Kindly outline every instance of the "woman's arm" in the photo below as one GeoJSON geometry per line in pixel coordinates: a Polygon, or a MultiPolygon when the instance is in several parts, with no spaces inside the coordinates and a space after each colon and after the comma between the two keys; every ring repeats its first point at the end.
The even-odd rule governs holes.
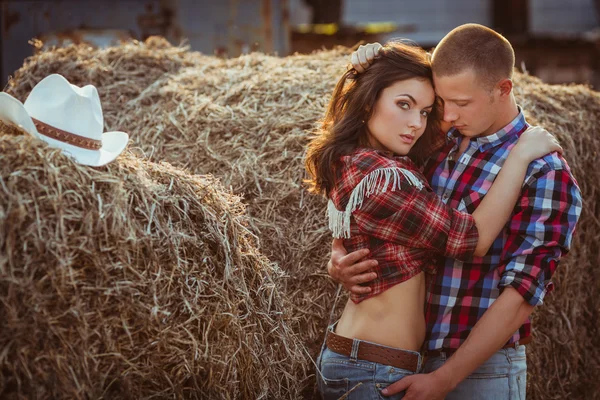
{"type": "Polygon", "coordinates": [[[562,149],[554,137],[540,127],[532,127],[522,134],[518,141],[509,154],[500,172],[489,190],[473,214],[479,234],[479,239],[474,253],[475,257],[485,255],[509,219],[521,192],[527,169],[530,162],[547,154],[555,151],[562,152],[562,149]]]}

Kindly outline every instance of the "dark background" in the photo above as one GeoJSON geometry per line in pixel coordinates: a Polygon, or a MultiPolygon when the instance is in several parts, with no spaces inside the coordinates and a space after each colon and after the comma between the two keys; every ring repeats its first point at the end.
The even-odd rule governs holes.
{"type": "Polygon", "coordinates": [[[493,28],[505,35],[515,46],[518,67],[550,83],[585,83],[600,89],[600,0],[295,0],[0,0],[0,76],[4,85],[9,77],[35,49],[29,42],[34,38],[40,39],[45,47],[66,45],[70,43],[88,43],[95,46],[105,46],[132,38],[142,40],[151,35],[162,35],[174,44],[187,43],[194,50],[226,57],[234,57],[254,50],[283,56],[297,52],[307,53],[319,48],[330,48],[338,44],[353,46],[359,42],[385,41],[395,37],[408,37],[425,48],[432,48],[451,29],[463,23],[476,22],[493,28]]]}

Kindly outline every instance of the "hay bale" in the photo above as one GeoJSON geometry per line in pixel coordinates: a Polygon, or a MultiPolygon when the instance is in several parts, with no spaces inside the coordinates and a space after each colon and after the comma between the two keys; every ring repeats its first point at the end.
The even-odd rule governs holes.
{"type": "MultiPolygon", "coordinates": [[[[324,266],[329,255],[330,235],[324,222],[325,201],[302,190],[303,169],[302,160],[309,133],[322,115],[334,85],[347,63],[349,48],[280,58],[257,54],[226,60],[203,56],[192,52],[176,53],[183,62],[176,68],[165,73],[159,61],[169,57],[174,48],[151,49],[148,45],[136,43],[105,49],[90,50],[75,46],[39,54],[28,60],[9,85],[9,91],[23,99],[35,83],[51,72],[61,72],[78,82],[90,78],[98,87],[106,112],[108,129],[125,129],[131,132],[133,141],[152,160],[164,160],[199,173],[213,173],[247,201],[253,230],[261,240],[260,249],[288,274],[283,291],[293,304],[290,321],[315,357],[335,298],[335,287],[327,277],[324,266]],[[122,73],[133,73],[112,60],[121,58],[149,60],[137,69],[139,76],[150,75],[158,77],[154,81],[131,86],[126,78],[118,80],[122,73]],[[97,69],[91,72],[79,66],[91,63],[97,69]],[[104,75],[111,78],[111,84],[103,84],[104,75]]],[[[594,294],[599,285],[598,256],[594,249],[599,225],[597,217],[600,206],[597,192],[599,177],[592,163],[600,145],[597,136],[600,105],[598,94],[583,86],[548,86],[533,78],[517,73],[515,77],[518,101],[527,109],[530,120],[544,125],[559,136],[585,195],[584,209],[572,253],[559,268],[556,279],[557,290],[536,314],[535,343],[529,347],[530,363],[530,397],[534,399],[581,398],[589,398],[599,391],[599,346],[587,348],[588,340],[598,331],[594,324],[599,316],[600,303],[594,294]]],[[[310,371],[314,366],[306,359],[304,366],[310,371]]],[[[306,384],[310,392],[313,381],[306,384]]]]}
{"type": "Polygon", "coordinates": [[[126,153],[109,166],[96,169],[77,165],[36,138],[8,133],[5,126],[0,126],[0,322],[0,397],[5,398],[216,398],[298,398],[297,381],[302,379],[303,347],[283,320],[284,306],[278,285],[282,272],[256,249],[254,236],[248,229],[244,204],[211,176],[190,175],[165,163],[155,164],[126,153]]]}
{"type": "Polygon", "coordinates": [[[583,200],[583,210],[575,235],[572,251],[559,266],[554,281],[557,289],[547,298],[544,306],[534,313],[533,328],[534,341],[528,347],[529,391],[534,399],[600,399],[600,271],[600,253],[597,246],[600,241],[600,170],[597,165],[600,158],[600,94],[583,85],[548,85],[534,77],[518,74],[516,78],[516,95],[519,103],[525,110],[529,122],[543,126],[556,135],[565,149],[565,156],[582,190],[583,200]]]}
{"type": "MultiPolygon", "coordinates": [[[[107,129],[118,126],[131,133],[133,143],[151,160],[166,161],[196,173],[215,173],[226,187],[243,196],[252,217],[250,223],[260,242],[261,251],[287,273],[283,290],[293,306],[288,315],[290,325],[302,338],[314,357],[320,346],[335,294],[335,286],[326,274],[324,263],[329,253],[330,235],[324,222],[324,201],[303,191],[304,172],[302,160],[307,133],[322,114],[334,83],[332,79],[343,70],[347,51],[320,53],[314,56],[298,56],[283,59],[256,54],[229,60],[207,57],[191,52],[183,55],[174,48],[158,49],[138,42],[118,47],[91,50],[84,46],[73,46],[39,54],[27,60],[23,68],[16,72],[8,91],[22,100],[41,77],[58,70],[70,80],[96,84],[102,100],[107,129]],[[165,73],[163,65],[172,54],[176,54],[177,67],[165,73]],[[154,81],[139,78],[132,82],[127,78],[132,75],[141,77],[154,76],[154,81]],[[193,59],[194,65],[185,64],[193,59]]],[[[304,367],[306,371],[313,372],[312,362],[307,357],[304,367]]],[[[303,384],[310,393],[314,385],[312,380],[303,384]]]]}

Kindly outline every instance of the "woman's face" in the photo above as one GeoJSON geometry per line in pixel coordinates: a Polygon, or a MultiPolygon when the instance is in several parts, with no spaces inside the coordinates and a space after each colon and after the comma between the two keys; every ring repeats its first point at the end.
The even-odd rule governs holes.
{"type": "Polygon", "coordinates": [[[382,91],[376,103],[371,117],[367,124],[369,144],[374,148],[386,151],[391,151],[398,155],[406,155],[423,133],[427,124],[427,118],[432,109],[435,99],[435,93],[430,80],[412,79],[396,82],[382,91]]]}

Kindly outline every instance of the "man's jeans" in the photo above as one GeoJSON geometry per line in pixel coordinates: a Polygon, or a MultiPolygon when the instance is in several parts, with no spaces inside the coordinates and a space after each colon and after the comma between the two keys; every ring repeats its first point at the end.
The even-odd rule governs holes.
{"type": "MultiPolygon", "coordinates": [[[[526,374],[527,370],[525,345],[521,345],[516,348],[501,349],[457,386],[455,390],[447,395],[446,400],[524,400],[526,396],[526,374]]],[[[438,356],[426,359],[423,372],[430,373],[441,367],[447,359],[444,352],[438,356]]]]}

